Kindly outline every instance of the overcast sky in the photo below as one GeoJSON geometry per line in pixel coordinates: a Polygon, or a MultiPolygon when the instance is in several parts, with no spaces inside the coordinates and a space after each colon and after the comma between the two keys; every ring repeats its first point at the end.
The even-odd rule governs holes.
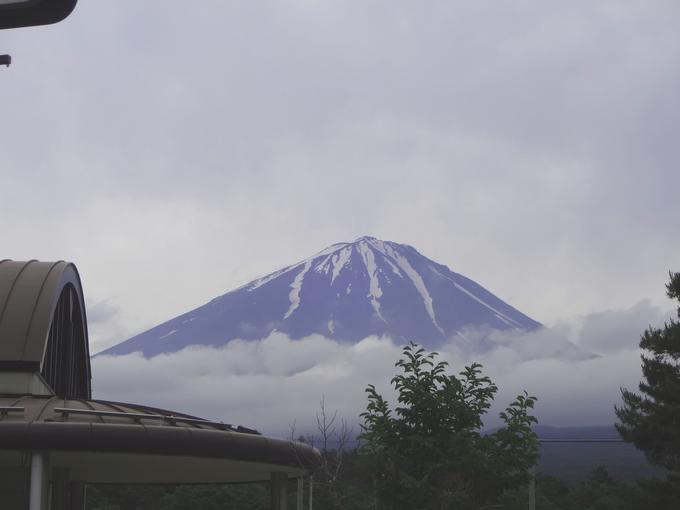
{"type": "MultiPolygon", "coordinates": [[[[0,32],[0,52],[13,54],[13,67],[0,69],[0,254],[11,259],[73,260],[81,270],[89,307],[93,353],[277,268],[309,256],[328,245],[366,234],[413,245],[427,256],[476,281],[531,317],[551,326],[634,309],[644,299],[652,317],[669,308],[663,289],[669,269],[679,270],[680,236],[680,5],[679,1],[502,1],[300,0],[254,1],[81,0],[71,18],[54,26],[0,32]]],[[[634,345],[640,329],[622,332],[634,345]]]]}
{"type": "Polygon", "coordinates": [[[56,26],[2,31],[0,49],[14,56],[13,67],[1,70],[0,252],[7,258],[69,259],[80,267],[90,307],[99,302],[98,316],[116,313],[117,319],[91,331],[96,350],[198,305],[249,280],[307,256],[335,242],[348,241],[364,234],[413,245],[430,257],[475,280],[527,314],[544,323],[605,309],[628,307],[645,298],[663,304],[667,270],[678,267],[679,237],[680,4],[676,1],[430,1],[202,1],[199,8],[180,1],[81,0],[71,17],[56,26]]]}

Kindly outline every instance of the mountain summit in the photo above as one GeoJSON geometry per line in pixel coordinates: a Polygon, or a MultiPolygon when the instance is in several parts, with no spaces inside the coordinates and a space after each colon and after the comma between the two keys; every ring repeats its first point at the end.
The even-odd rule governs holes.
{"type": "Polygon", "coordinates": [[[198,308],[166,322],[100,353],[117,355],[140,351],[147,357],[178,350],[193,344],[220,346],[234,339],[261,339],[276,331],[286,333],[294,340],[317,333],[342,342],[353,343],[371,335],[387,335],[398,341],[413,341],[432,349],[451,337],[462,336],[466,328],[530,331],[538,329],[541,325],[498,298],[475,282],[424,256],[411,246],[381,240],[371,237],[362,237],[353,242],[335,244],[309,258],[263,277],[221,296],[198,308]]]}

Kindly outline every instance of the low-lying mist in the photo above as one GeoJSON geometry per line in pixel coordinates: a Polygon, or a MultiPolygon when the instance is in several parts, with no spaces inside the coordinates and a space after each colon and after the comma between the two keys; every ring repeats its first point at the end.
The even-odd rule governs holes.
{"type": "MultiPolygon", "coordinates": [[[[288,435],[293,425],[298,433],[313,433],[320,400],[324,397],[327,410],[336,411],[358,432],[359,415],[365,408],[364,388],[373,383],[386,397],[393,398],[389,381],[396,372],[394,365],[401,355],[401,346],[388,337],[368,337],[353,345],[344,344],[316,335],[293,341],[284,334],[275,333],[259,341],[234,340],[221,347],[189,347],[175,353],[161,355],[148,359],[138,353],[122,356],[98,356],[92,359],[94,396],[100,399],[142,403],[162,407],[228,423],[245,425],[273,435],[288,435]]],[[[466,331],[445,343],[439,350],[441,358],[449,362],[451,371],[456,373],[474,361],[481,363],[484,371],[499,387],[494,406],[488,414],[486,427],[499,425],[498,413],[523,389],[539,398],[536,411],[540,424],[557,426],[610,425],[614,422],[614,406],[620,402],[620,387],[636,388],[641,376],[638,343],[640,335],[649,325],[660,325],[669,314],[643,301],[628,309],[605,311],[562,322],[532,333],[512,333],[496,331],[466,331]]]]}

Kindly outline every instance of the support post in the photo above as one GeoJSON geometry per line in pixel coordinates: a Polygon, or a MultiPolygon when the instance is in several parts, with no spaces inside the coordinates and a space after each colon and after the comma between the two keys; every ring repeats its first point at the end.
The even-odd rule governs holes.
{"type": "Polygon", "coordinates": [[[45,489],[47,480],[45,474],[47,466],[46,454],[42,452],[32,452],[31,455],[30,481],[29,494],[29,510],[44,510],[44,498],[46,491],[45,489]]]}
{"type": "Polygon", "coordinates": [[[309,478],[309,509],[307,510],[313,510],[313,478],[311,475],[309,478]]]}
{"type": "Polygon", "coordinates": [[[296,510],[304,510],[304,479],[301,475],[297,480],[297,484],[296,499],[297,503],[296,506],[296,510]]]}
{"type": "Polygon", "coordinates": [[[271,472],[271,510],[287,510],[287,474],[283,472],[271,472]]]}
{"type": "Polygon", "coordinates": [[[529,504],[528,506],[529,510],[536,510],[536,497],[535,474],[535,467],[533,467],[530,472],[531,478],[529,484],[528,492],[529,496],[529,504]]]}

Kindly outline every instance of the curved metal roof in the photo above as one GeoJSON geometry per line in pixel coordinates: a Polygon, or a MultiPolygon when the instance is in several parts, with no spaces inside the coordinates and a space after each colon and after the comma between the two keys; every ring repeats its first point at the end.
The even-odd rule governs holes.
{"type": "MultiPolygon", "coordinates": [[[[145,474],[131,468],[132,463],[154,465],[176,462],[177,482],[208,481],[253,481],[269,479],[271,470],[288,471],[295,477],[306,471],[318,460],[318,452],[308,444],[265,437],[252,429],[204,420],[188,415],[144,406],[95,400],[72,400],[49,397],[26,396],[16,397],[0,396],[0,451],[25,451],[30,450],[49,451],[58,458],[69,459],[75,469],[87,459],[99,454],[100,460],[89,464],[106,470],[105,475],[89,472],[82,474],[87,480],[124,481],[139,483],[146,481],[173,482],[172,475],[155,473],[145,474]],[[222,473],[192,472],[186,469],[187,459],[213,459],[216,463],[223,462],[222,473]],[[107,458],[118,460],[112,464],[100,461],[107,458]],[[133,458],[135,462],[124,462],[133,458]]],[[[196,462],[197,469],[210,464],[196,462]]]]}
{"type": "Polygon", "coordinates": [[[74,265],[65,261],[51,262],[1,260],[0,265],[0,371],[28,371],[41,372],[54,391],[60,396],[90,398],[90,364],[84,299],[79,275],[74,265]]]}

